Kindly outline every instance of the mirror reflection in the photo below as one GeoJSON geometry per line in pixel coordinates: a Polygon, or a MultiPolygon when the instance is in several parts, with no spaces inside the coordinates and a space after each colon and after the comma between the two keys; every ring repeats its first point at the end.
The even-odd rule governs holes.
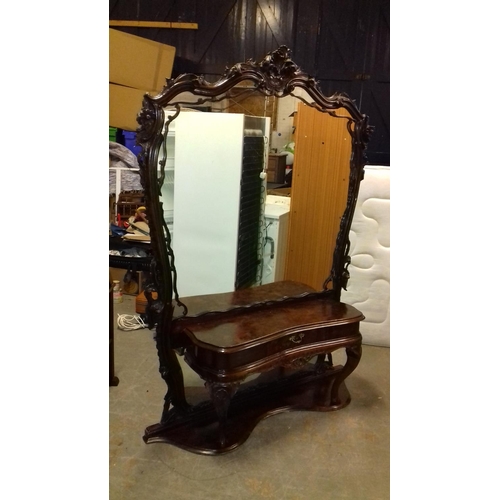
{"type": "Polygon", "coordinates": [[[306,104],[311,99],[299,89],[291,96],[280,98],[266,96],[242,85],[219,98],[205,99],[185,93],[181,94],[165,109],[164,143],[160,149],[158,168],[164,219],[170,232],[177,273],[177,287],[180,297],[233,291],[239,289],[284,280],[300,281],[320,291],[330,271],[336,237],[347,198],[351,149],[351,137],[347,128],[346,109],[337,110],[334,117],[306,104]]]}
{"type": "MultiPolygon", "coordinates": [[[[177,288],[181,297],[227,292],[243,288],[285,280],[302,282],[320,291],[330,271],[333,251],[347,197],[351,151],[351,136],[348,131],[347,110],[342,108],[335,111],[335,116],[315,109],[308,94],[297,88],[292,96],[278,97],[265,95],[243,84],[218,98],[202,98],[183,92],[165,109],[164,140],[158,156],[158,172],[164,220],[170,232],[177,273],[177,288]]],[[[137,159],[138,147],[133,140],[128,148],[110,141],[110,219],[123,228],[120,235],[134,247],[112,249],[120,254],[137,252],[137,241],[142,255],[149,254],[147,244],[150,240],[146,221],[135,222],[145,204],[137,159]]]]}

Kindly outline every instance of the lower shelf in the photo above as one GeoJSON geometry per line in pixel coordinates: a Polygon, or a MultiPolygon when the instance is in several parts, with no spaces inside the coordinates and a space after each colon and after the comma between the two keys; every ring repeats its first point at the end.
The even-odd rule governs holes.
{"type": "Polygon", "coordinates": [[[280,369],[262,375],[250,383],[241,386],[232,399],[228,410],[227,421],[222,430],[213,403],[208,400],[192,406],[185,413],[172,408],[167,415],[167,421],[147,427],[143,438],[146,443],[167,443],[192,452],[208,455],[215,455],[230,452],[245,442],[259,421],[276,414],[287,411],[332,411],[342,409],[350,403],[350,395],[343,381],[340,385],[336,402],[332,403],[332,387],[338,374],[342,371],[342,366],[334,366],[319,372],[313,368],[284,376],[280,369]]]}

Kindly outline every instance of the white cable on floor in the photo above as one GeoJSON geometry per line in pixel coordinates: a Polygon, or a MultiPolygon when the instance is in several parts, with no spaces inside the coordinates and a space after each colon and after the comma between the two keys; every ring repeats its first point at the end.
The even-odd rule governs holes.
{"type": "Polygon", "coordinates": [[[128,331],[147,328],[147,326],[139,315],[118,314],[117,325],[119,329],[123,330],[128,331]]]}

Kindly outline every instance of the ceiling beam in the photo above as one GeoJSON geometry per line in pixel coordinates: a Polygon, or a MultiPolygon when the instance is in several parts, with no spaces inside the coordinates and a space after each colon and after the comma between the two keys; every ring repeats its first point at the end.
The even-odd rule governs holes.
{"type": "Polygon", "coordinates": [[[171,22],[144,21],[118,20],[109,20],[109,26],[126,27],[151,28],[160,28],[183,29],[198,29],[198,23],[171,22]]]}

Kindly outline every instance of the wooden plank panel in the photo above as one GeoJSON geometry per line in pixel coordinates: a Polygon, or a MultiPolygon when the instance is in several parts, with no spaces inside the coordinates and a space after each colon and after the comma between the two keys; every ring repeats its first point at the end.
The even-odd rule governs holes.
{"type": "Polygon", "coordinates": [[[347,192],[349,177],[349,163],[351,151],[351,139],[346,127],[347,119],[332,117],[300,103],[298,109],[295,136],[295,155],[293,169],[289,234],[285,267],[285,280],[299,281],[320,291],[331,268],[335,243],[347,197],[347,192]]]}
{"type": "Polygon", "coordinates": [[[281,9],[273,9],[267,0],[256,0],[278,45],[285,45],[291,48],[292,44],[292,39],[288,35],[287,30],[282,27],[280,20],[286,16],[280,15],[281,9]],[[276,14],[278,15],[278,19],[276,18],[276,14]]]}
{"type": "Polygon", "coordinates": [[[295,49],[292,55],[293,60],[305,71],[316,76],[317,74],[316,62],[317,64],[318,36],[321,10],[320,8],[321,0],[310,0],[307,2],[298,2],[294,35],[295,43],[291,48],[295,49]]]}
{"type": "MultiPolygon", "coordinates": [[[[209,50],[223,24],[227,19],[227,17],[237,2],[237,0],[219,0],[216,6],[211,2],[203,6],[206,13],[206,19],[210,19],[198,32],[197,44],[193,58],[197,62],[201,62],[202,59],[209,50]]],[[[226,45],[232,45],[227,43],[227,39],[224,39],[226,45]]]]}

